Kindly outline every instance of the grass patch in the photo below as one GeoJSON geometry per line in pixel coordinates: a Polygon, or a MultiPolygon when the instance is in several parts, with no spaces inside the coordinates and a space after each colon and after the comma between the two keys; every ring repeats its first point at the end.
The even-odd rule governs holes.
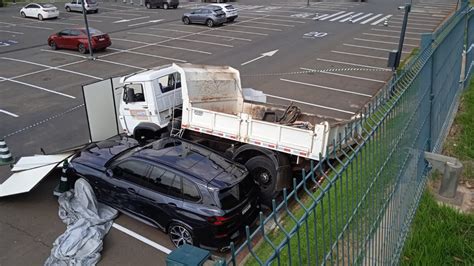
{"type": "Polygon", "coordinates": [[[464,92],[461,98],[458,112],[444,146],[444,151],[443,153],[449,156],[455,157],[461,160],[465,166],[463,170],[463,179],[470,180],[474,180],[474,79],[472,79],[468,90],[464,92]]]}
{"type": "Polygon", "coordinates": [[[403,254],[400,261],[402,265],[474,265],[474,215],[464,215],[453,209],[448,207],[438,205],[428,190],[422,196],[418,210],[412,224],[411,230],[405,245],[403,254]]]}

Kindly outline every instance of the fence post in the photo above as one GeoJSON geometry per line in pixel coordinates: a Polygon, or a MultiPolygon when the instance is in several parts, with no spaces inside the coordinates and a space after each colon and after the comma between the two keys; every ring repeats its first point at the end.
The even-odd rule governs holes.
{"type": "MultiPolygon", "coordinates": [[[[435,56],[436,50],[428,61],[430,62],[425,65],[430,68],[429,75],[429,81],[430,97],[429,95],[430,106],[429,117],[430,115],[429,124],[429,128],[428,147],[429,151],[431,151],[433,147],[432,133],[433,131],[433,120],[435,119],[435,115],[433,113],[433,98],[434,100],[433,87],[434,72],[435,64],[435,56]]],[[[427,49],[429,49],[429,46],[432,45],[433,40],[434,42],[434,37],[432,33],[423,33],[425,34],[421,34],[420,51],[420,53],[422,53],[427,49]]]]}

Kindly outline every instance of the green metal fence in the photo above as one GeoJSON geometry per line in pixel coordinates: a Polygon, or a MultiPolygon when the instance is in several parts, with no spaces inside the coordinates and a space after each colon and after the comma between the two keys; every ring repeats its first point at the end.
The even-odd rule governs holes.
{"type": "Polygon", "coordinates": [[[358,126],[362,133],[355,145],[346,145],[353,132],[345,132],[334,145],[340,146],[341,154],[331,154],[311,167],[311,171],[303,174],[303,179],[300,183],[295,180],[291,192],[284,191],[282,204],[273,204],[272,212],[266,216],[260,215],[260,224],[255,228],[246,228],[246,241],[237,246],[231,245],[231,257],[228,264],[268,265],[367,264],[397,264],[408,231],[426,181],[426,175],[430,168],[424,157],[424,151],[439,151],[456,110],[459,94],[462,90],[464,82],[461,73],[465,67],[466,77],[470,77],[472,71],[474,24],[467,1],[463,1],[456,13],[434,33],[423,35],[419,54],[410,60],[400,72],[387,85],[360,114],[361,120],[358,126]],[[467,60],[463,67],[463,51],[467,60]]]}

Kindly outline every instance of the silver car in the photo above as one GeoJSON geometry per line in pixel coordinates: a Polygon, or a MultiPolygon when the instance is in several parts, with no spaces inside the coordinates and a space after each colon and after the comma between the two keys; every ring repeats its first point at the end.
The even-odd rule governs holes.
{"type": "MultiPolygon", "coordinates": [[[[65,7],[66,11],[70,12],[73,11],[78,11],[82,12],[82,0],[71,0],[71,2],[69,2],[65,3],[65,7]]],[[[85,5],[85,10],[88,12],[98,13],[98,4],[96,0],[85,0],[84,7],[85,5]]]]}
{"type": "Polygon", "coordinates": [[[208,27],[212,27],[216,25],[220,25],[226,22],[226,17],[224,11],[220,7],[214,6],[203,7],[192,11],[183,15],[182,20],[184,24],[198,23],[207,25],[208,27]]]}

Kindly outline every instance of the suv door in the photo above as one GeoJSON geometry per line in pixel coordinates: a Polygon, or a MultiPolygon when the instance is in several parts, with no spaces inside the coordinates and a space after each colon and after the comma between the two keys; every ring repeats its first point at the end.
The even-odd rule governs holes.
{"type": "Polygon", "coordinates": [[[137,197],[141,190],[141,187],[148,173],[150,165],[139,160],[129,159],[111,167],[112,176],[107,179],[107,184],[100,189],[101,199],[105,202],[120,209],[127,211],[139,216],[143,207],[142,200],[137,197]]]}
{"type": "Polygon", "coordinates": [[[178,211],[182,206],[182,182],[181,177],[177,175],[172,171],[161,166],[153,165],[150,171],[149,177],[145,179],[144,188],[140,191],[138,196],[143,199],[144,207],[141,211],[144,216],[156,222],[162,229],[166,229],[166,226],[174,219],[178,218],[178,211]]]}
{"type": "Polygon", "coordinates": [[[71,9],[75,11],[82,11],[82,1],[80,0],[73,0],[71,4],[71,9]]]}

